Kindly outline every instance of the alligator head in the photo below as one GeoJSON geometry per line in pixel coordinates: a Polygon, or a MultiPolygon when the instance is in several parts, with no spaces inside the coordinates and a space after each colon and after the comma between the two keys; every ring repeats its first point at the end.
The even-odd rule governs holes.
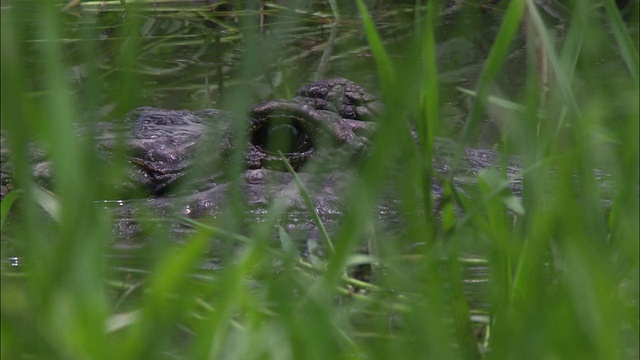
{"type": "MultiPolygon", "coordinates": [[[[337,215],[342,211],[341,194],[353,174],[352,165],[366,154],[375,125],[371,120],[375,114],[382,110],[382,104],[370,93],[355,83],[345,79],[330,79],[309,84],[300,88],[293,99],[266,101],[255,106],[247,119],[237,119],[229,113],[213,109],[190,112],[144,107],[133,110],[125,119],[125,128],[130,132],[125,143],[129,149],[130,183],[146,189],[151,198],[144,202],[164,214],[172,213],[194,218],[218,214],[228,208],[233,184],[238,184],[240,197],[250,211],[265,211],[277,198],[282,205],[282,211],[303,213],[309,210],[287,165],[291,167],[312,199],[316,211],[324,217],[337,215]],[[244,155],[244,170],[235,179],[229,170],[234,153],[239,148],[244,155]],[[245,121],[246,134],[234,135],[236,121],[245,121]]],[[[110,151],[115,143],[113,133],[104,133],[100,145],[110,151]]],[[[128,225],[135,217],[135,205],[121,212],[128,225]]],[[[132,231],[125,226],[120,225],[128,233],[132,231]]]]}
{"type": "MultiPolygon", "coordinates": [[[[367,155],[371,137],[377,125],[371,120],[384,109],[380,101],[360,86],[346,79],[331,79],[308,84],[299,88],[294,99],[266,101],[255,106],[246,118],[236,118],[230,113],[214,109],[195,111],[173,110],[145,107],[135,109],[120,124],[100,123],[98,149],[108,157],[119,143],[124,143],[128,157],[129,181],[122,187],[144,189],[145,199],[122,199],[126,205],[116,210],[117,233],[127,237],[138,232],[140,213],[150,208],[162,217],[177,215],[193,218],[216,216],[240,201],[254,217],[271,210],[276,202],[278,210],[286,214],[307,214],[314,209],[324,221],[335,222],[344,209],[343,195],[356,173],[357,162],[367,155]],[[304,200],[301,187],[309,194],[311,205],[304,200]],[[303,186],[296,184],[293,170],[303,186]]],[[[492,151],[467,149],[467,168],[472,174],[491,164],[497,156],[492,151]]],[[[51,176],[45,161],[34,165],[34,173],[42,179],[51,176]]],[[[434,165],[440,173],[448,171],[447,163],[436,159],[434,165]]],[[[311,231],[316,227],[308,215],[301,226],[311,231]]],[[[4,181],[8,163],[3,160],[2,172],[4,181]]],[[[437,195],[439,188],[436,184],[434,191],[437,195]]],[[[3,159],[7,156],[3,146],[3,159]]]]}

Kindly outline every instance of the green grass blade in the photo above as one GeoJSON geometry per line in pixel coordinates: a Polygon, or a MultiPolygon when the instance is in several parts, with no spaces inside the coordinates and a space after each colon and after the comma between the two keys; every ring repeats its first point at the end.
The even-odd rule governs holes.
{"type": "MultiPolygon", "coordinates": [[[[436,19],[437,9],[437,2],[431,1],[428,5],[427,10],[425,35],[423,35],[422,50],[423,65],[424,69],[421,105],[421,116],[418,120],[418,124],[417,128],[420,140],[421,160],[423,167],[421,171],[423,183],[422,187],[424,212],[429,215],[432,211],[432,156],[434,148],[434,142],[435,136],[439,133],[440,111],[439,86],[438,81],[437,60],[436,56],[437,52],[435,40],[434,28],[436,19]]],[[[427,217],[427,221],[428,233],[434,233],[434,227],[430,222],[431,217],[427,217]]]]}
{"type": "Polygon", "coordinates": [[[357,5],[361,15],[361,19],[363,23],[364,30],[374,58],[380,79],[381,87],[383,90],[390,89],[395,80],[396,76],[394,68],[372,19],[363,0],[356,0],[357,5]]]}
{"type": "Polygon", "coordinates": [[[525,5],[529,1],[521,0],[517,0],[510,2],[505,14],[502,25],[491,48],[476,88],[477,95],[468,114],[461,136],[461,144],[460,149],[462,149],[468,144],[474,130],[479,122],[485,107],[486,100],[489,89],[500,69],[508,53],[513,39],[520,26],[525,7],[525,5]]]}
{"type": "Polygon", "coordinates": [[[15,201],[19,198],[21,191],[15,190],[8,193],[2,200],[0,204],[0,226],[4,226],[7,217],[11,208],[15,201]]]}
{"type": "Polygon", "coordinates": [[[534,29],[536,36],[541,42],[544,53],[543,56],[547,57],[552,69],[556,84],[563,98],[563,103],[569,112],[569,119],[576,119],[580,117],[581,112],[571,86],[571,79],[569,76],[573,74],[571,67],[574,65],[579,53],[581,40],[577,39],[573,40],[575,49],[567,52],[567,64],[570,68],[565,68],[561,63],[554,46],[553,40],[549,34],[536,5],[533,0],[526,0],[527,3],[528,17],[530,24],[534,29]]]}
{"type": "MultiPolygon", "coordinates": [[[[638,49],[636,48],[629,32],[621,17],[619,10],[613,0],[604,0],[603,2],[608,18],[612,25],[614,34],[623,58],[627,66],[627,68],[636,86],[640,83],[638,74],[639,64],[639,56],[638,49]]],[[[635,6],[631,6],[632,10],[638,11],[637,1],[635,6]]]]}
{"type": "Polygon", "coordinates": [[[280,151],[279,154],[284,164],[294,180],[303,199],[307,208],[311,215],[315,225],[317,226],[320,233],[325,246],[329,249],[330,253],[334,253],[334,246],[322,221],[319,216],[314,204],[311,198],[298,177],[295,171],[291,166],[284,156],[280,151]]]}

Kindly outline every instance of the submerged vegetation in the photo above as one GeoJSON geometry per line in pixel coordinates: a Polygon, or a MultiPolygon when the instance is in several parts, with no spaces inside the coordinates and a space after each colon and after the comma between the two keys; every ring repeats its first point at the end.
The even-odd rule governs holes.
{"type": "MultiPolygon", "coordinates": [[[[639,155],[638,1],[564,1],[555,8],[538,7],[535,0],[491,1],[412,1],[408,4],[304,1],[226,2],[71,2],[63,7],[44,0],[21,0],[2,3],[2,162],[8,161],[5,149],[11,147],[12,179],[3,178],[2,223],[1,357],[61,359],[232,358],[317,359],[341,358],[524,359],[631,359],[639,357],[639,232],[639,155]],[[150,219],[143,223],[143,239],[117,239],[113,229],[113,208],[119,206],[117,187],[126,177],[124,153],[105,162],[94,149],[98,122],[121,120],[133,108],[144,105],[172,108],[222,108],[241,117],[253,103],[268,98],[289,98],[302,83],[328,77],[347,77],[378,90],[385,105],[371,149],[348,192],[340,228],[324,235],[326,255],[302,257],[275,214],[249,224],[241,204],[212,219],[150,219]],[[469,175],[477,186],[459,192],[458,179],[434,172],[432,156],[442,136],[457,143],[448,167],[457,168],[465,147],[490,146],[505,155],[502,168],[469,175]],[[390,189],[398,199],[404,227],[399,234],[378,229],[377,205],[390,189]],[[50,156],[55,181],[44,188],[31,169],[34,141],[50,156]],[[507,156],[518,156],[522,169],[521,197],[512,196],[508,186],[507,156]],[[433,181],[444,189],[441,199],[433,201],[433,181]],[[175,239],[176,221],[192,227],[175,239]]],[[[237,147],[230,167],[231,176],[240,174],[244,149],[237,147]]],[[[247,124],[239,122],[234,130],[240,135],[247,124]]]]}

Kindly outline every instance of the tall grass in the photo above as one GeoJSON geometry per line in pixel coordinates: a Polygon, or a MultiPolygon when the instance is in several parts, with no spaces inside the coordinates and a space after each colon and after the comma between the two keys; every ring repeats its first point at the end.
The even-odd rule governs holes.
{"type": "MultiPolygon", "coordinates": [[[[501,26],[485,62],[459,142],[459,153],[450,166],[456,166],[489,104],[491,92],[519,30],[530,34],[523,92],[514,111],[503,112],[501,148],[520,156],[523,170],[522,198],[514,198],[505,185],[506,169],[479,173],[476,188],[461,193],[453,177],[437,175],[431,168],[436,136],[443,135],[440,106],[447,102],[437,76],[437,1],[415,12],[414,32],[399,58],[390,56],[363,1],[357,1],[363,32],[370,45],[385,106],[371,150],[347,196],[342,227],[329,239],[334,248],[327,257],[302,261],[287,234],[281,228],[279,249],[272,240],[276,216],[243,230],[238,219],[245,213],[241,205],[215,224],[193,222],[196,231],[178,243],[169,241],[164,228],[157,230],[139,273],[117,271],[120,259],[111,258],[111,214],[94,202],[114,195],[111,188],[125,176],[122,164],[99,161],[90,137],[76,137],[78,121],[89,127],[101,119],[96,110],[105,102],[114,102],[116,118],[139,104],[142,85],[135,69],[141,44],[141,14],[131,7],[111,47],[116,54],[116,88],[103,86],[103,70],[90,66],[81,93],[67,80],[70,56],[81,56],[86,64],[95,64],[97,34],[84,28],[75,54],[65,53],[64,39],[70,38],[63,14],[47,1],[11,1],[2,12],[2,133],[11,149],[19,198],[12,208],[9,196],[2,203],[3,226],[2,257],[1,358],[122,359],[161,358],[272,358],[278,359],[393,358],[473,359],[488,358],[626,359],[638,357],[638,183],[638,3],[634,2],[626,24],[612,1],[576,1],[562,37],[554,36],[533,1],[512,1],[506,4],[501,26]],[[400,236],[377,230],[376,206],[389,186],[399,199],[405,226],[400,236]],[[50,155],[55,179],[50,193],[42,189],[32,174],[28,146],[36,139],[50,155]],[[489,283],[478,303],[465,294],[465,266],[472,261],[488,265],[489,283]],[[207,271],[200,268],[212,245],[233,244],[221,270],[207,271]],[[349,277],[346,270],[357,264],[371,264],[374,279],[368,284],[349,277]],[[436,205],[431,192],[433,178],[445,189],[436,205]],[[542,74],[537,64],[541,55],[548,63],[548,74],[542,74]],[[363,238],[368,242],[369,256],[358,255],[363,238]],[[611,176],[603,189],[597,169],[611,176]],[[402,172],[388,170],[400,163],[402,172]],[[470,253],[481,257],[465,261],[470,253]],[[11,266],[16,255],[21,265],[11,266]]],[[[265,42],[276,49],[279,37],[259,41],[257,16],[241,17],[246,46],[238,78],[246,85],[265,71],[260,52],[265,42]]],[[[228,95],[225,106],[241,115],[252,103],[244,87],[228,95]]],[[[242,172],[240,147],[231,174],[242,172]]],[[[245,124],[239,122],[235,133],[242,138],[245,124]]]]}

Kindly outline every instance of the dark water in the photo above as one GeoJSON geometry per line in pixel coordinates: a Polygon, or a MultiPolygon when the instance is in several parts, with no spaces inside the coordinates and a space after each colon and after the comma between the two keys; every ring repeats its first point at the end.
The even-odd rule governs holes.
{"type": "MultiPolygon", "coordinates": [[[[142,89],[131,102],[131,108],[142,105],[171,109],[229,108],[232,95],[240,92],[253,103],[272,98],[290,98],[298,86],[311,81],[335,77],[346,77],[361,84],[375,93],[377,88],[376,68],[358,15],[352,7],[343,9],[341,22],[335,22],[327,6],[308,7],[298,12],[283,7],[267,6],[261,13],[257,9],[240,12],[197,2],[176,2],[175,6],[163,5],[145,7],[139,14],[141,43],[133,72],[142,89]],[[249,41],[257,48],[248,52],[246,45],[249,41]]],[[[442,9],[437,29],[439,70],[443,102],[442,107],[450,136],[462,127],[471,98],[455,89],[459,87],[471,88],[478,77],[500,21],[500,14],[475,7],[467,10],[442,9]]],[[[110,8],[85,7],[81,10],[69,12],[65,25],[69,38],[65,51],[71,81],[80,100],[88,89],[87,70],[97,66],[104,92],[98,105],[100,119],[106,121],[119,116],[117,95],[123,73],[118,67],[120,37],[119,32],[131,16],[118,7],[110,8]],[[81,33],[89,28],[94,33],[97,53],[93,64],[79,62],[82,43],[81,33]]],[[[391,58],[400,62],[410,60],[411,35],[415,32],[413,7],[401,4],[370,9],[391,58]]],[[[153,244],[134,238],[116,242],[110,256],[117,260],[115,271],[128,274],[146,271],[145,259],[153,258],[153,244]]],[[[522,77],[522,44],[517,42],[496,91],[512,95],[522,77]]],[[[470,262],[465,269],[467,294],[478,301],[487,280],[487,267],[481,262],[470,262]]],[[[487,114],[485,127],[478,132],[476,140],[479,145],[491,146],[499,137],[492,122],[491,114],[487,114]]],[[[19,267],[20,258],[10,256],[2,266],[19,267]]],[[[213,270],[220,268],[217,257],[212,256],[205,266],[213,270]]],[[[96,206],[119,207],[118,202],[99,202],[96,206]]],[[[192,232],[188,227],[172,228],[173,233],[192,232]]],[[[152,223],[165,230],[163,219],[155,219],[152,223]]],[[[34,69],[46,68],[34,56],[34,69]]],[[[254,221],[258,214],[246,213],[254,221]]],[[[38,70],[33,74],[37,85],[38,70]]]]}
{"type": "MultiPolygon", "coordinates": [[[[268,3],[260,12],[258,8],[234,12],[231,7],[200,2],[176,2],[176,5],[145,6],[139,14],[142,39],[140,54],[136,59],[134,72],[143,87],[130,107],[144,105],[172,109],[230,108],[229,100],[239,92],[253,103],[272,98],[288,98],[302,84],[319,79],[346,77],[376,92],[377,85],[376,68],[355,7],[341,3],[341,21],[335,22],[330,9],[324,2],[308,2],[314,5],[293,9],[268,3]],[[247,50],[248,43],[253,50],[247,50]]],[[[455,135],[462,126],[471,98],[455,89],[459,86],[471,89],[480,72],[500,21],[501,14],[475,5],[468,8],[442,8],[437,27],[438,54],[443,114],[448,128],[444,135],[455,135]]],[[[88,28],[93,31],[98,42],[95,64],[101,72],[104,90],[100,114],[106,118],[121,116],[117,109],[118,99],[113,97],[120,85],[122,73],[118,68],[120,30],[130,18],[118,8],[85,7],[74,16],[68,15],[67,30],[72,35],[88,28]]],[[[400,63],[411,60],[411,39],[415,32],[413,5],[381,3],[370,10],[390,57],[400,63]]],[[[521,42],[517,42],[495,91],[511,99],[521,80],[524,59],[521,42]]],[[[88,63],[75,63],[81,40],[69,43],[70,76],[77,86],[79,94],[83,94],[88,63]]],[[[491,114],[487,114],[485,126],[478,131],[476,138],[481,145],[490,147],[499,139],[491,114]]]]}

